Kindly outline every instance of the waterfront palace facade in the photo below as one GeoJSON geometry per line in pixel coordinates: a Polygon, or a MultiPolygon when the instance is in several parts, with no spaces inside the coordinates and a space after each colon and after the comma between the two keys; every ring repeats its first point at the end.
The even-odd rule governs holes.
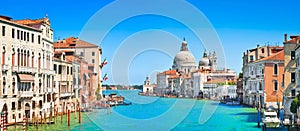
{"type": "Polygon", "coordinates": [[[251,105],[272,106],[276,108],[280,107],[284,107],[285,113],[290,115],[290,106],[292,101],[296,96],[300,90],[299,71],[300,56],[299,45],[300,36],[291,36],[289,41],[286,33],[284,36],[283,48],[282,46],[264,46],[260,47],[259,45],[255,48],[246,51],[243,56],[243,103],[251,105]]]}
{"type": "MultiPolygon", "coordinates": [[[[97,87],[101,86],[101,67],[99,66],[101,62],[101,48],[95,45],[92,46],[97,51],[93,53],[88,50],[85,51],[92,54],[97,59],[93,61],[89,61],[82,57],[76,56],[73,51],[73,56],[68,56],[69,52],[67,51],[54,51],[53,30],[50,25],[50,21],[48,17],[32,20],[33,19],[15,20],[6,16],[0,16],[0,35],[1,55],[0,59],[1,64],[0,69],[0,112],[6,114],[6,123],[22,122],[25,115],[28,119],[35,117],[47,117],[55,111],[59,113],[65,112],[69,109],[73,110],[77,108],[80,103],[94,100],[95,91],[97,87]]],[[[77,49],[82,50],[89,48],[85,46],[82,46],[77,49]]]]}
{"type": "Polygon", "coordinates": [[[208,54],[205,50],[202,57],[199,61],[198,67],[194,57],[190,51],[189,51],[187,43],[184,38],[180,50],[174,59],[172,69],[162,72],[157,74],[157,84],[154,90],[155,94],[167,94],[185,97],[197,97],[200,93],[205,94],[211,94],[210,89],[204,89],[204,83],[214,80],[224,81],[229,80],[227,81],[232,81],[236,79],[236,74],[233,70],[227,69],[217,70],[217,56],[216,52],[210,53],[208,54]]]}

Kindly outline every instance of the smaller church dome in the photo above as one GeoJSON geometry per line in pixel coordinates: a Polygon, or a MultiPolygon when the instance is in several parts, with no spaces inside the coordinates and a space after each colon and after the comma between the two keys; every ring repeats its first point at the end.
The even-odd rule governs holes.
{"type": "Polygon", "coordinates": [[[207,57],[203,57],[199,62],[199,66],[209,66],[209,59],[207,57]]]}
{"type": "Polygon", "coordinates": [[[206,49],[203,54],[203,56],[199,62],[199,66],[209,66],[210,62],[209,57],[208,59],[206,49]]]}

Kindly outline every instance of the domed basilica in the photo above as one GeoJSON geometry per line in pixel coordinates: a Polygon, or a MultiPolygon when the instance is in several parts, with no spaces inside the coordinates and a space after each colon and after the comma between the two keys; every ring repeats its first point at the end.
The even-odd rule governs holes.
{"type": "Polygon", "coordinates": [[[205,49],[203,56],[199,61],[197,66],[195,59],[193,55],[189,50],[187,40],[183,39],[180,50],[174,58],[172,68],[163,72],[157,74],[157,86],[155,90],[155,94],[166,94],[175,95],[178,97],[193,97],[198,96],[199,92],[203,90],[203,83],[209,81],[212,75],[217,77],[216,73],[220,73],[220,70],[217,70],[217,57],[216,52],[211,53],[207,53],[205,49]]]}
{"type": "MultiPolygon", "coordinates": [[[[185,74],[189,74],[197,69],[196,67],[197,67],[195,59],[192,53],[190,52],[189,52],[187,43],[185,39],[185,37],[182,42],[181,48],[179,53],[177,53],[174,59],[172,69],[177,71],[178,72],[184,72],[185,74]]],[[[217,62],[217,57],[215,52],[214,52],[211,54],[207,55],[206,49],[203,54],[203,56],[200,60],[198,65],[198,69],[205,70],[216,70],[217,62]]]]}

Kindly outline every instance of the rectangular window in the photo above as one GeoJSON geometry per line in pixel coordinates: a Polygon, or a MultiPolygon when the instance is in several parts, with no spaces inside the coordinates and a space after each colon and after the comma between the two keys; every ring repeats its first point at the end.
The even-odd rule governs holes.
{"type": "Polygon", "coordinates": [[[95,56],[95,52],[92,52],[92,56],[95,56]]]}
{"type": "Polygon", "coordinates": [[[291,74],[291,83],[295,83],[296,80],[295,79],[296,77],[294,72],[292,73],[291,74]]]}
{"type": "Polygon", "coordinates": [[[80,56],[84,56],[83,52],[80,52],[80,56]]]}
{"type": "Polygon", "coordinates": [[[282,75],[282,88],[284,88],[284,77],[285,77],[283,73],[282,75]]]}
{"type": "Polygon", "coordinates": [[[15,107],[15,102],[12,102],[12,110],[13,110],[17,109],[15,107]]]}
{"type": "Polygon", "coordinates": [[[20,32],[21,31],[17,30],[17,39],[20,39],[20,32]]]}
{"type": "Polygon", "coordinates": [[[57,72],[57,66],[58,65],[54,64],[54,70],[56,74],[57,72]]]}
{"type": "Polygon", "coordinates": [[[73,74],[73,70],[72,69],[74,68],[70,67],[70,70],[71,74],[70,72],[71,76],[73,74]]]}
{"type": "Polygon", "coordinates": [[[21,40],[23,40],[23,31],[20,32],[21,40]]]}
{"type": "Polygon", "coordinates": [[[291,60],[295,60],[295,51],[291,51],[291,60]]]}
{"type": "Polygon", "coordinates": [[[32,43],[34,43],[34,34],[31,34],[32,39],[31,37],[32,43]]]}
{"type": "Polygon", "coordinates": [[[92,63],[95,63],[95,59],[92,59],[92,63]]]}
{"type": "Polygon", "coordinates": [[[263,53],[264,53],[264,48],[260,51],[263,53]]]}
{"type": "Polygon", "coordinates": [[[274,75],[278,75],[278,64],[274,64],[274,70],[273,68],[274,74],[274,75]]]}
{"type": "Polygon", "coordinates": [[[61,74],[62,72],[62,67],[63,66],[59,65],[58,74],[61,74]]]}
{"type": "Polygon", "coordinates": [[[27,41],[29,41],[29,31],[27,34],[27,41]]]}
{"type": "Polygon", "coordinates": [[[26,32],[24,30],[24,41],[26,41],[26,32]]]}
{"type": "Polygon", "coordinates": [[[294,88],[292,91],[291,89],[291,93],[292,97],[295,97],[296,96],[296,92],[294,88]]]}
{"type": "Polygon", "coordinates": [[[67,65],[67,74],[69,74],[69,67],[67,65]]]}
{"type": "Polygon", "coordinates": [[[5,36],[5,26],[2,26],[2,36],[5,36]]]}
{"type": "Polygon", "coordinates": [[[278,81],[276,80],[274,80],[274,90],[277,91],[278,89],[278,81]]]}
{"type": "Polygon", "coordinates": [[[41,42],[41,37],[42,36],[38,35],[38,44],[42,43],[41,42]]]}
{"type": "Polygon", "coordinates": [[[264,74],[264,69],[262,69],[262,74],[264,74]]]}
{"type": "Polygon", "coordinates": [[[253,61],[254,60],[253,55],[250,55],[250,61],[253,61]]]}
{"type": "Polygon", "coordinates": [[[36,104],[34,100],[32,103],[32,109],[35,109],[36,104]]]}
{"type": "Polygon", "coordinates": [[[21,109],[21,101],[18,101],[18,109],[21,109]]]}
{"type": "Polygon", "coordinates": [[[12,38],[15,38],[15,30],[16,29],[12,28],[12,38]]]}

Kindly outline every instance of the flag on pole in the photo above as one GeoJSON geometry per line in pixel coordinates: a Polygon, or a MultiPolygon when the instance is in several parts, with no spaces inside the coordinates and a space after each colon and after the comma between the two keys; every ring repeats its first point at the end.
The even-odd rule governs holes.
{"type": "Polygon", "coordinates": [[[106,57],[103,62],[101,64],[102,67],[107,64],[108,64],[107,59],[106,61],[106,57]]]}
{"type": "Polygon", "coordinates": [[[106,73],[103,78],[104,81],[108,80],[108,77],[106,73]]]}

